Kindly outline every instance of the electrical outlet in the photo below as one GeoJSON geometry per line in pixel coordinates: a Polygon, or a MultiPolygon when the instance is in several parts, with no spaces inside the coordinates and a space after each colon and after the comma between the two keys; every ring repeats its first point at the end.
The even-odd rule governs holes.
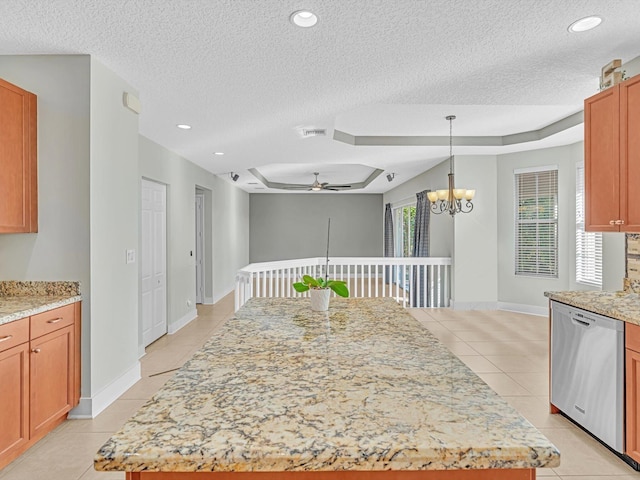
{"type": "Polygon", "coordinates": [[[136,251],[132,249],[130,250],[126,250],[126,264],[130,264],[135,263],[136,259],[135,252],[136,251]]]}

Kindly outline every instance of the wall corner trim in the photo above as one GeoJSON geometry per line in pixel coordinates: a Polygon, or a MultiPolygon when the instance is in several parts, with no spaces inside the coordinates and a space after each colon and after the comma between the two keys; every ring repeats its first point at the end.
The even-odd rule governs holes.
{"type": "Polygon", "coordinates": [[[94,418],[118,398],[132,386],[141,379],[141,365],[138,360],[132,367],[117,378],[95,395],[91,397],[81,397],[79,404],[67,414],[69,419],[89,419],[94,418]]]}
{"type": "Polygon", "coordinates": [[[182,317],[176,321],[169,324],[168,329],[168,334],[172,335],[188,324],[198,316],[196,308],[188,312],[182,317]]]}
{"type": "Polygon", "coordinates": [[[526,314],[534,315],[547,317],[549,314],[549,310],[548,306],[543,307],[531,305],[512,303],[502,302],[498,302],[498,309],[500,310],[509,311],[526,314]]]}

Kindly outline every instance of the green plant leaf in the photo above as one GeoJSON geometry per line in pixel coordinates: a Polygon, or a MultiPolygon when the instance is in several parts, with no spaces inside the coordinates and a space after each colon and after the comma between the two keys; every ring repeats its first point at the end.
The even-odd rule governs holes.
{"type": "Polygon", "coordinates": [[[293,283],[293,287],[296,291],[301,293],[309,290],[309,286],[305,284],[300,282],[293,283]]]}
{"type": "Polygon", "coordinates": [[[309,286],[310,287],[316,287],[320,286],[317,281],[317,280],[312,277],[308,275],[304,275],[303,278],[303,283],[309,286]]]}
{"type": "Polygon", "coordinates": [[[349,296],[349,292],[345,282],[337,281],[330,281],[329,283],[329,287],[338,295],[342,297],[347,297],[349,296]]]}

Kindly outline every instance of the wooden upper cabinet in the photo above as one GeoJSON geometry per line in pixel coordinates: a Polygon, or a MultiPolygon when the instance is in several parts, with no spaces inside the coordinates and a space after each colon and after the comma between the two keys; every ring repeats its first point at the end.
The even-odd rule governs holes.
{"type": "Polygon", "coordinates": [[[632,193],[640,188],[640,139],[637,133],[640,128],[640,75],[621,83],[585,100],[584,110],[585,120],[585,230],[590,231],[613,231],[640,232],[640,204],[632,193]]]}
{"type": "Polygon", "coordinates": [[[640,202],[637,196],[640,189],[640,76],[636,76],[620,84],[620,141],[621,189],[621,217],[625,220],[625,224],[621,225],[620,231],[629,232],[640,232],[640,202]]]}
{"type": "Polygon", "coordinates": [[[38,232],[37,186],[37,96],[1,79],[0,78],[0,233],[23,233],[38,232]]]}
{"type": "Polygon", "coordinates": [[[620,217],[619,206],[619,187],[620,179],[619,156],[619,91],[616,87],[612,87],[586,100],[584,107],[585,135],[585,229],[589,231],[618,231],[619,227],[609,222],[620,217]]]}

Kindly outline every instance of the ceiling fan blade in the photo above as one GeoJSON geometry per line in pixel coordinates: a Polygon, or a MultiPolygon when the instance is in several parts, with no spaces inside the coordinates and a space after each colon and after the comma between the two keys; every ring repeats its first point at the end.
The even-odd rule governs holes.
{"type": "Polygon", "coordinates": [[[351,185],[341,185],[331,184],[328,186],[335,188],[351,188],[351,185]]]}
{"type": "Polygon", "coordinates": [[[286,186],[278,187],[279,189],[292,190],[306,190],[310,188],[310,186],[308,185],[288,185],[286,186]]]}
{"type": "Polygon", "coordinates": [[[340,190],[336,188],[326,187],[323,189],[327,190],[336,191],[340,191],[340,190]]]}

